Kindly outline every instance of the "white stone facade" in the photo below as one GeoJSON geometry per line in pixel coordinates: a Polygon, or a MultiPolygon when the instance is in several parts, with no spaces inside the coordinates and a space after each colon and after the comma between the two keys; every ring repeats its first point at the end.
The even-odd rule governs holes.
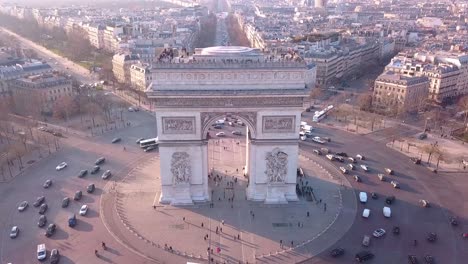
{"type": "Polygon", "coordinates": [[[211,193],[209,189],[207,176],[210,172],[208,165],[208,128],[216,121],[228,114],[243,121],[248,128],[247,139],[246,171],[249,178],[249,184],[247,188],[247,196],[249,200],[275,204],[287,203],[298,199],[295,191],[298,162],[298,138],[301,114],[311,88],[314,84],[310,82],[310,70],[304,63],[298,62],[260,63],[263,59],[259,52],[244,54],[249,60],[250,64],[239,67],[242,62],[241,52],[237,52],[234,46],[228,53],[225,48],[217,57],[216,50],[210,49],[211,64],[178,64],[160,65],[153,68],[153,86],[147,92],[155,105],[161,162],[162,191],[160,202],[176,205],[189,204],[211,200],[211,193]],[[241,63],[219,64],[212,60],[231,58],[235,56],[241,63]]]}

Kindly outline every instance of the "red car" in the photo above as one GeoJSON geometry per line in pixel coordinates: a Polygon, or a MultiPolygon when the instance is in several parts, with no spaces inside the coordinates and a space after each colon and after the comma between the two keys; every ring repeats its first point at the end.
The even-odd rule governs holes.
{"type": "Polygon", "coordinates": [[[468,238],[468,233],[462,233],[462,237],[464,238],[468,238]]]}

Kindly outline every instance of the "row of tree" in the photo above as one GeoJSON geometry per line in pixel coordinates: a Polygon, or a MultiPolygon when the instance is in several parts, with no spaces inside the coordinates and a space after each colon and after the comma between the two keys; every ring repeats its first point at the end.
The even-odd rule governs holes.
{"type": "Polygon", "coordinates": [[[245,33],[242,29],[236,16],[236,15],[232,14],[232,13],[227,16],[226,21],[226,25],[231,45],[240,46],[244,46],[248,47],[250,46],[250,42],[247,37],[245,33]]]}

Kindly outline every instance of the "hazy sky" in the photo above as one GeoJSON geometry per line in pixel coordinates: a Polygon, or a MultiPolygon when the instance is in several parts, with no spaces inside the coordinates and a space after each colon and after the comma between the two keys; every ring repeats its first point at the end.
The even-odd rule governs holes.
{"type": "Polygon", "coordinates": [[[68,6],[76,4],[79,5],[85,5],[89,4],[96,5],[102,5],[110,3],[114,3],[114,4],[118,2],[120,4],[124,3],[147,2],[157,2],[157,0],[149,1],[151,0],[0,0],[0,3],[14,3],[20,5],[24,5],[34,7],[43,7],[64,6],[68,6]]]}

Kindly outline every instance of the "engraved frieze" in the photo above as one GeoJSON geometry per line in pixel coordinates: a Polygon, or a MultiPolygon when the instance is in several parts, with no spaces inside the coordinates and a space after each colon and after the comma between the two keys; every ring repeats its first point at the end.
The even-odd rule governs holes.
{"type": "Polygon", "coordinates": [[[171,172],[173,176],[173,180],[174,184],[190,183],[191,173],[190,157],[188,153],[184,152],[175,152],[172,154],[171,165],[171,172]]]}
{"type": "Polygon", "coordinates": [[[163,134],[195,134],[195,117],[162,117],[163,129],[163,134]]]}
{"type": "Polygon", "coordinates": [[[302,107],[303,103],[303,98],[299,97],[266,97],[262,98],[219,98],[211,100],[200,98],[173,98],[155,99],[155,103],[156,107],[224,107],[228,106],[234,108],[245,107],[280,106],[297,106],[302,107]]]}
{"type": "Polygon", "coordinates": [[[284,183],[287,172],[288,161],[288,157],[287,153],[283,152],[278,148],[274,148],[272,151],[267,153],[265,158],[266,162],[266,169],[265,173],[267,177],[269,183],[284,183]]]}
{"type": "Polygon", "coordinates": [[[262,124],[262,128],[264,133],[293,133],[295,130],[295,116],[263,116],[262,124]]]}

